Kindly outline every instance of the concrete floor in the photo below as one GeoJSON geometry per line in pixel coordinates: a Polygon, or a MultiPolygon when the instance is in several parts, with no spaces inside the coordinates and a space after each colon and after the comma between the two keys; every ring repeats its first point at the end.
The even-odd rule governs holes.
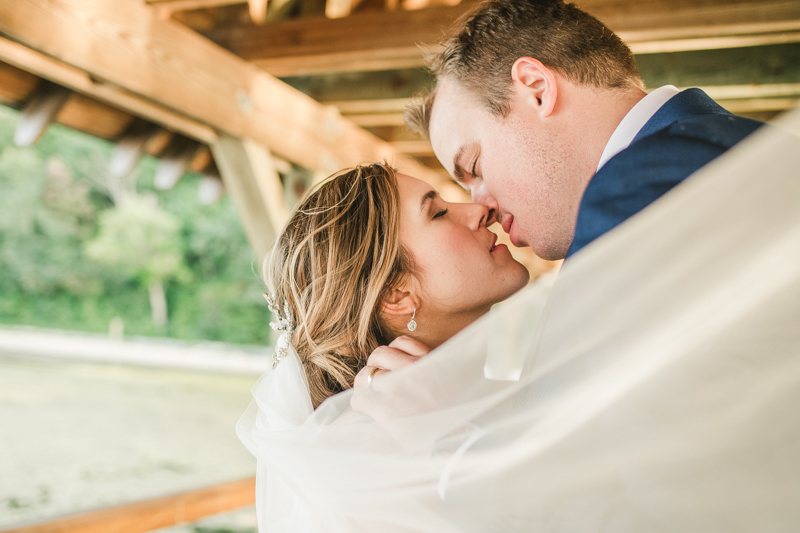
{"type": "MultiPolygon", "coordinates": [[[[234,425],[250,401],[249,389],[258,377],[204,372],[51,360],[0,355],[0,527],[190,490],[254,475],[255,461],[235,437],[234,425]]],[[[251,508],[235,514],[234,522],[247,530],[254,514],[251,508]]]]}

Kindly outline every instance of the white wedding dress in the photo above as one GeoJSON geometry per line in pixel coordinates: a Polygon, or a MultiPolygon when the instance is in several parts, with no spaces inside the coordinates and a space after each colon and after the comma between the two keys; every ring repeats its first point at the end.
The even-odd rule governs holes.
{"type": "Polygon", "coordinates": [[[375,408],[374,418],[350,410],[352,391],[336,395],[312,411],[301,363],[293,350],[253,388],[254,401],[236,428],[241,439],[258,459],[257,500],[260,532],[684,532],[800,532],[800,140],[785,130],[800,134],[800,111],[796,110],[774,128],[762,130],[566,262],[549,295],[534,284],[406,370],[382,376],[359,398],[375,408]]]}

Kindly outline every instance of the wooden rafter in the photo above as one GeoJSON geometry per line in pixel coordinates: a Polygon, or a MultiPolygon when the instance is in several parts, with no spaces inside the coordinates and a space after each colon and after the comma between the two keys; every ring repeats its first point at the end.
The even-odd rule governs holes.
{"type": "Polygon", "coordinates": [[[36,88],[23,108],[18,121],[14,137],[14,141],[17,146],[30,146],[37,142],[49,125],[64,106],[72,93],[69,89],[43,80],[36,88]]]}
{"type": "Polygon", "coordinates": [[[195,155],[200,151],[201,147],[196,141],[183,137],[176,137],[168,144],[160,155],[154,178],[154,184],[157,189],[164,190],[172,188],[182,177],[185,173],[195,155]]]}
{"type": "Polygon", "coordinates": [[[158,127],[144,121],[134,121],[120,137],[117,141],[110,157],[109,164],[109,172],[113,178],[121,178],[131,173],[141,158],[145,153],[145,147],[147,143],[158,131],[158,127]]]}
{"type": "MultiPolygon", "coordinates": [[[[324,18],[287,20],[259,28],[218,28],[204,32],[208,37],[273,74],[283,76],[328,72],[399,69],[423,65],[423,59],[418,43],[437,43],[446,28],[474,4],[466,1],[454,7],[432,7],[416,11],[372,12],[357,13],[345,18],[330,20],[324,18]]],[[[793,0],[709,0],[702,2],[691,0],[630,0],[626,2],[607,0],[588,0],[579,3],[622,37],[636,54],[737,47],[800,41],[800,2],[793,0]]]]}
{"type": "MultiPolygon", "coordinates": [[[[257,141],[279,155],[309,169],[330,172],[362,162],[389,159],[408,172],[433,182],[443,180],[442,175],[396,153],[393,147],[340,116],[335,108],[324,106],[176,23],[161,19],[144,4],[114,0],[19,0],[0,3],[0,32],[14,39],[23,50],[57,62],[56,69],[73,83],[64,85],[112,98],[126,95],[141,104],[149,102],[156,109],[210,130],[203,142],[212,143],[217,139],[214,130],[257,141]]],[[[27,70],[25,62],[14,65],[27,70]]],[[[6,48],[13,48],[11,41],[5,41],[6,48]]]]}

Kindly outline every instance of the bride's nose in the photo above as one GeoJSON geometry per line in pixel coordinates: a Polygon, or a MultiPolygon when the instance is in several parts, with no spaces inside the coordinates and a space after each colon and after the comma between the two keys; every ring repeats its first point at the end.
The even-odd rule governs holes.
{"type": "Polygon", "coordinates": [[[468,220],[471,229],[477,230],[482,227],[486,227],[494,221],[494,210],[488,208],[485,204],[473,203],[471,204],[465,204],[468,208],[469,213],[468,220]]]}
{"type": "Polygon", "coordinates": [[[471,188],[471,196],[474,203],[481,204],[487,208],[487,216],[485,224],[487,227],[496,222],[497,221],[498,203],[494,197],[486,191],[483,185],[471,188]]]}

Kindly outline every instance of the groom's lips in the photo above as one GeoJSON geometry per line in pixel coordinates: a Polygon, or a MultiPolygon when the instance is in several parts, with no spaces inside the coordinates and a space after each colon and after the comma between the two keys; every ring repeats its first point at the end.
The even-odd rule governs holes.
{"type": "Polygon", "coordinates": [[[514,218],[513,215],[508,215],[504,217],[503,218],[501,225],[505,233],[510,235],[511,226],[512,226],[514,218]]]}
{"type": "Polygon", "coordinates": [[[512,215],[508,215],[504,217],[503,218],[501,224],[502,227],[505,233],[509,233],[511,225],[513,224],[513,217],[512,215]]]}

